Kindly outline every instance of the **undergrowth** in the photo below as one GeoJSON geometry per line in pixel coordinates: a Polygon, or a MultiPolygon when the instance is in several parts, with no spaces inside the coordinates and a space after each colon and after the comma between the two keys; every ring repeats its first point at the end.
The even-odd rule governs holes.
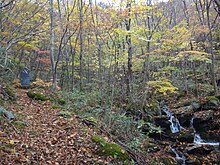
{"type": "Polygon", "coordinates": [[[137,151],[141,151],[141,145],[143,141],[147,138],[147,135],[142,132],[141,126],[145,124],[143,120],[139,121],[133,116],[126,113],[126,110],[120,107],[114,106],[114,103],[108,102],[109,103],[103,102],[101,94],[98,91],[87,93],[76,90],[74,92],[60,93],[62,98],[66,101],[66,104],[62,107],[86,119],[91,119],[96,120],[97,127],[100,127],[113,137],[115,139],[119,140],[125,144],[132,149],[137,151]]]}

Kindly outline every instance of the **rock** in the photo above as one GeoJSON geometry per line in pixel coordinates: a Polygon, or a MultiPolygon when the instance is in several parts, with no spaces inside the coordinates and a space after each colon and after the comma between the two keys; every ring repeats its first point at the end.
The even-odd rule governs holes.
{"type": "Polygon", "coordinates": [[[193,124],[195,129],[197,130],[198,128],[198,130],[205,129],[211,127],[211,126],[210,122],[211,123],[214,116],[214,111],[212,110],[206,110],[208,111],[203,111],[195,112],[194,115],[194,124],[193,124]]]}
{"type": "Polygon", "coordinates": [[[14,87],[12,86],[14,85],[7,85],[9,84],[5,85],[5,83],[2,88],[1,86],[2,89],[0,91],[3,96],[3,98],[9,99],[13,101],[16,101],[17,97],[16,91],[14,87]]]}
{"type": "Polygon", "coordinates": [[[47,98],[44,94],[40,93],[38,93],[35,91],[28,91],[27,93],[28,97],[29,97],[36,100],[46,101],[47,99],[47,98]]]}
{"type": "Polygon", "coordinates": [[[212,106],[218,106],[219,104],[220,103],[218,98],[214,96],[209,96],[207,97],[208,101],[208,104],[212,106]]]}
{"type": "Polygon", "coordinates": [[[127,160],[129,158],[128,154],[129,153],[120,146],[118,144],[106,142],[107,143],[103,143],[99,148],[97,153],[99,154],[97,155],[106,156],[112,156],[118,158],[116,159],[127,160]]]}
{"type": "Polygon", "coordinates": [[[191,105],[194,111],[196,111],[200,109],[201,108],[201,104],[197,101],[193,101],[192,103],[191,101],[191,105]]]}
{"type": "Polygon", "coordinates": [[[9,120],[13,119],[16,117],[9,111],[8,111],[2,107],[0,105],[0,114],[2,114],[6,116],[9,120]]]}
{"type": "Polygon", "coordinates": [[[207,100],[202,106],[203,111],[204,110],[208,110],[212,109],[213,110],[217,110],[218,108],[218,106],[220,102],[218,98],[214,96],[209,96],[208,95],[207,100]]]}
{"type": "Polygon", "coordinates": [[[160,147],[159,149],[157,142],[156,144],[154,140],[153,142],[153,140],[149,138],[146,138],[142,141],[141,146],[142,151],[145,151],[149,153],[160,151],[160,147]]]}
{"type": "Polygon", "coordinates": [[[214,146],[206,145],[194,145],[192,146],[186,147],[185,152],[189,153],[187,154],[200,155],[206,155],[208,154],[215,149],[214,146]]]}
{"type": "Polygon", "coordinates": [[[91,137],[92,141],[93,141],[100,144],[105,143],[106,143],[106,141],[104,137],[96,135],[95,135],[91,137]]]}
{"type": "Polygon", "coordinates": [[[207,134],[207,140],[209,141],[213,141],[220,142],[220,131],[218,130],[209,130],[207,134]]]}
{"type": "Polygon", "coordinates": [[[183,102],[176,105],[175,107],[177,108],[189,106],[192,106],[192,109],[195,111],[197,111],[202,108],[200,107],[202,106],[199,100],[194,99],[190,99],[188,100],[183,102]]]}
{"type": "Polygon", "coordinates": [[[163,156],[161,156],[160,161],[165,165],[177,165],[176,159],[174,157],[167,155],[163,156]]]}
{"type": "Polygon", "coordinates": [[[58,117],[59,116],[66,118],[71,118],[72,117],[72,113],[67,111],[61,111],[58,113],[58,117]]]}
{"type": "Polygon", "coordinates": [[[184,142],[193,143],[194,139],[194,129],[186,129],[188,130],[184,129],[186,130],[182,130],[179,132],[170,134],[170,136],[173,140],[181,142],[184,142]]]}
{"type": "Polygon", "coordinates": [[[190,125],[190,120],[192,119],[193,113],[193,108],[190,104],[190,106],[181,107],[177,109],[173,110],[173,111],[178,119],[180,123],[181,126],[185,127],[189,127],[190,125]]]}
{"type": "Polygon", "coordinates": [[[106,142],[105,138],[100,136],[95,135],[91,137],[92,141],[94,141],[94,142],[99,144],[99,146],[97,154],[103,156],[112,156],[122,160],[127,160],[129,158],[128,153],[128,152],[119,145],[114,143],[106,142]]]}
{"type": "Polygon", "coordinates": [[[189,165],[201,165],[201,162],[198,160],[194,158],[192,161],[192,159],[186,160],[186,164],[189,165]]]}
{"type": "Polygon", "coordinates": [[[170,122],[168,120],[167,116],[163,115],[161,116],[156,116],[153,118],[156,125],[160,126],[160,127],[164,128],[165,133],[166,131],[170,132],[170,122]]]}

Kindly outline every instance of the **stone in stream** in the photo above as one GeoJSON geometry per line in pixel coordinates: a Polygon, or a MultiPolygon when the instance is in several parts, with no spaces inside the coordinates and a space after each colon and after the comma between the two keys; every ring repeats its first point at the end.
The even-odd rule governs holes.
{"type": "Polygon", "coordinates": [[[178,108],[179,109],[174,109],[173,111],[178,119],[180,123],[181,126],[186,127],[190,127],[190,121],[193,115],[193,108],[190,104],[190,106],[186,106],[178,108]]]}
{"type": "Polygon", "coordinates": [[[210,145],[202,145],[194,144],[196,145],[189,146],[185,148],[185,152],[189,154],[198,155],[206,155],[210,153],[214,150],[215,150],[215,147],[210,145]]]}
{"type": "Polygon", "coordinates": [[[194,129],[190,128],[192,129],[186,129],[179,131],[180,132],[170,134],[170,137],[175,141],[184,142],[193,143],[194,139],[194,129]]]}
{"type": "Polygon", "coordinates": [[[212,110],[205,110],[207,111],[203,111],[195,112],[194,115],[194,128],[197,130],[206,129],[212,126],[211,125],[210,123],[212,122],[214,115],[214,111],[212,110]]]}

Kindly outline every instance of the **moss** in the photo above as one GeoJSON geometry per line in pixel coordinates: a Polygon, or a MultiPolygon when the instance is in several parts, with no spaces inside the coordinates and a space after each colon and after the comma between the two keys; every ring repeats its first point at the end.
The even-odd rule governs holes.
{"type": "Polygon", "coordinates": [[[57,101],[59,105],[65,105],[66,103],[66,101],[62,99],[58,99],[57,101]]]}
{"type": "Polygon", "coordinates": [[[98,124],[97,118],[96,120],[95,118],[90,116],[90,117],[85,118],[86,121],[90,123],[90,125],[97,126],[98,124]]]}
{"type": "Polygon", "coordinates": [[[65,111],[62,111],[58,113],[58,117],[59,116],[66,118],[71,118],[72,116],[73,115],[69,112],[65,111]]]}
{"type": "Polygon", "coordinates": [[[209,101],[213,100],[218,101],[220,100],[216,97],[214,96],[208,96],[207,99],[209,101]]]}
{"type": "Polygon", "coordinates": [[[93,135],[91,139],[93,139],[91,140],[97,143],[101,144],[104,143],[102,144],[106,143],[106,141],[103,137],[95,135],[94,136],[93,135]]]}
{"type": "Polygon", "coordinates": [[[129,158],[128,154],[129,153],[120,146],[118,144],[106,142],[106,143],[103,144],[99,149],[97,153],[101,156],[112,156],[118,158],[116,159],[127,160],[129,158]]]}
{"type": "Polygon", "coordinates": [[[28,94],[27,92],[28,97],[32,98],[36,100],[46,101],[47,99],[48,98],[44,95],[40,93],[38,93],[34,91],[28,91],[28,94]]]}
{"type": "Polygon", "coordinates": [[[11,100],[15,100],[16,98],[16,91],[14,87],[10,85],[6,85],[4,88],[4,90],[7,94],[11,100]]]}
{"type": "Polygon", "coordinates": [[[59,109],[62,108],[58,105],[52,105],[52,109],[59,109]]]}
{"type": "Polygon", "coordinates": [[[4,105],[5,102],[0,98],[0,105],[4,105]]]}
{"type": "Polygon", "coordinates": [[[220,105],[219,104],[219,99],[217,97],[213,96],[209,96],[206,98],[208,102],[208,104],[216,106],[220,105]]]}
{"type": "Polygon", "coordinates": [[[16,88],[21,88],[20,80],[17,79],[13,81],[13,86],[16,88]]]}
{"type": "Polygon", "coordinates": [[[27,123],[22,121],[15,121],[14,124],[16,128],[20,128],[21,129],[27,127],[27,123]]]}

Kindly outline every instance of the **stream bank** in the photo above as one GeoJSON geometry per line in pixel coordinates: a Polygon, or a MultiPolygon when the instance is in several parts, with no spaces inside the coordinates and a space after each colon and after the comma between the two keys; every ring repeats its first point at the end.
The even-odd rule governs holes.
{"type": "Polygon", "coordinates": [[[176,159],[176,163],[181,165],[212,164],[220,164],[220,114],[219,99],[215,97],[208,97],[205,101],[193,100],[177,104],[171,107],[164,105],[161,106],[161,115],[154,116],[154,121],[156,125],[162,128],[163,132],[159,135],[154,133],[154,134],[149,135],[158,142],[164,145],[164,156],[161,157],[163,163],[168,165],[174,163],[174,158],[176,159]]]}

